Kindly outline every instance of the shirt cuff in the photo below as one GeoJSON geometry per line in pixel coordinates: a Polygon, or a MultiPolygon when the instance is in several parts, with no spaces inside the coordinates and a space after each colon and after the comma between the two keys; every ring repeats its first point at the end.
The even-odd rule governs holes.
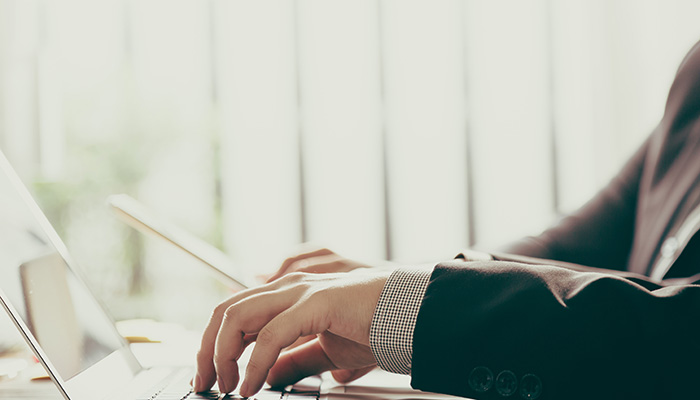
{"type": "Polygon", "coordinates": [[[370,329],[370,347],[379,367],[387,371],[402,374],[411,374],[413,335],[419,310],[433,270],[434,264],[422,266],[399,268],[392,272],[385,285],[379,299],[372,321],[370,329]]]}

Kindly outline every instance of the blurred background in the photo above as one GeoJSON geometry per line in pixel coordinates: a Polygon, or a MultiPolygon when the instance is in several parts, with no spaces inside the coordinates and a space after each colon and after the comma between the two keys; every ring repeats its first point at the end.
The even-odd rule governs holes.
{"type": "Polygon", "coordinates": [[[223,250],[252,274],[271,272],[302,242],[315,242],[352,258],[413,263],[449,259],[466,246],[488,249],[527,234],[536,234],[563,214],[577,208],[605,184],[660,120],[670,82],[683,56],[700,37],[700,2],[689,0],[0,0],[0,146],[69,247],[88,279],[116,319],[148,317],[200,329],[227,290],[174,248],[130,230],[110,214],[105,199],[112,193],[129,193],[176,223],[223,250]]]}

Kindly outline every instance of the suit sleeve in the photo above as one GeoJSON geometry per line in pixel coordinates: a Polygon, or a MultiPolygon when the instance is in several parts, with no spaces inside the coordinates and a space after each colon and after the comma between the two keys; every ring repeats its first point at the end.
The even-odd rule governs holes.
{"type": "Polygon", "coordinates": [[[503,252],[545,259],[550,259],[607,269],[625,269],[632,246],[639,185],[650,140],[648,138],[608,185],[576,212],[563,218],[559,223],[535,237],[528,237],[499,249],[503,252]]]}
{"type": "Polygon", "coordinates": [[[418,389],[480,399],[620,399],[699,398],[700,388],[697,379],[700,373],[700,286],[692,285],[664,287],[643,286],[622,277],[594,272],[583,272],[548,266],[539,266],[508,262],[454,262],[439,263],[432,274],[419,311],[413,337],[412,386],[418,389]]]}

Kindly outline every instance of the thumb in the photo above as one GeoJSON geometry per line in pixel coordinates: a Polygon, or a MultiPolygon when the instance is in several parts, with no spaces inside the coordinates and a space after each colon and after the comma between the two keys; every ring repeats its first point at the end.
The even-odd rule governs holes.
{"type": "Polygon", "coordinates": [[[288,385],[297,382],[306,377],[319,374],[326,371],[335,369],[335,366],[326,354],[319,343],[317,338],[298,347],[292,349],[282,354],[271,369],[268,374],[267,382],[274,387],[279,387],[288,385]]]}

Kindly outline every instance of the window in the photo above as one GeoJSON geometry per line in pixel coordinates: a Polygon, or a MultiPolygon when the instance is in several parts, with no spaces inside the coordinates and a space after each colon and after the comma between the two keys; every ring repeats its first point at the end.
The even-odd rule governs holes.
{"type": "Polygon", "coordinates": [[[658,122],[677,64],[700,35],[696,21],[700,5],[689,1],[497,0],[297,0],[293,1],[109,0],[0,0],[0,146],[30,187],[117,318],[149,316],[199,327],[225,291],[169,246],[147,240],[115,221],[103,205],[106,195],[126,191],[225,251],[254,274],[270,273],[300,241],[312,241],[363,260],[388,259],[408,263],[442,260],[469,245],[486,248],[543,229],[561,214],[575,209],[603,185],[658,122]],[[185,281],[198,296],[180,294],[185,281]]]}

